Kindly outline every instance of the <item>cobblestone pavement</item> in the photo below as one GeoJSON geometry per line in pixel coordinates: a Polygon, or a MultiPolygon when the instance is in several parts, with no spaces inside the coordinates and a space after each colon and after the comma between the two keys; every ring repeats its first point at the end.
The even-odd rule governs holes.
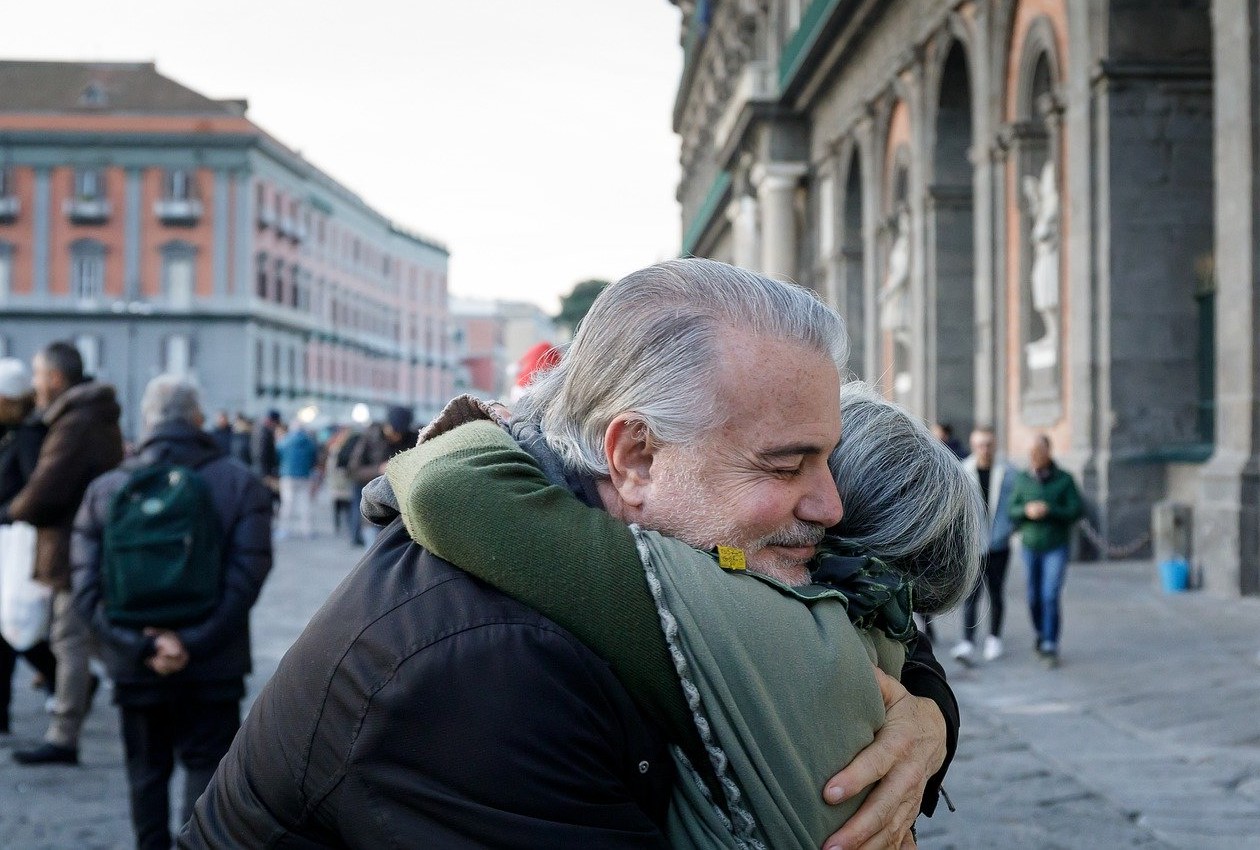
{"type": "MultiPolygon", "coordinates": [[[[1005,657],[969,668],[945,661],[962,706],[964,722],[959,753],[945,785],[958,810],[919,820],[921,848],[1207,848],[1260,846],[1260,600],[1223,600],[1198,593],[1165,596],[1154,585],[1152,565],[1141,562],[1072,566],[1067,583],[1062,667],[1049,671],[1036,661],[1022,595],[1022,567],[1013,559],[1008,591],[1005,657]]],[[[80,768],[18,768],[7,751],[39,738],[46,726],[40,698],[28,688],[29,670],[21,665],[15,682],[14,735],[0,738],[0,848],[127,848],[131,843],[116,714],[103,691],[84,731],[80,768]]],[[[328,536],[314,540],[279,543],[276,567],[253,616],[256,672],[250,681],[251,696],[265,682],[289,644],[362,552],[328,536]]],[[[956,615],[936,622],[940,654],[945,657],[959,634],[956,615]]]]}
{"type": "MultiPolygon", "coordinates": [[[[1155,587],[1155,568],[1148,562],[1072,565],[1065,590],[1062,666],[1049,671],[1036,659],[1024,592],[1022,565],[1013,557],[1008,583],[1004,658],[969,668],[945,661],[963,711],[960,751],[945,785],[959,811],[919,820],[920,843],[923,848],[1207,848],[1260,847],[1260,599],[1224,600],[1201,593],[1165,594],[1155,587]]],[[[945,657],[960,635],[957,614],[936,624],[938,655],[945,657]]]]}

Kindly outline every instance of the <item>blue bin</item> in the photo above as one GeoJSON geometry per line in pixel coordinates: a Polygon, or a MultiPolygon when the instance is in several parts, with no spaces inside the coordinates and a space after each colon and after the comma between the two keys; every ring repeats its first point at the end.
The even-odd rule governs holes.
{"type": "Polygon", "coordinates": [[[1189,565],[1186,560],[1178,558],[1164,561],[1160,564],[1160,572],[1163,591],[1167,593],[1177,593],[1187,590],[1189,582],[1189,565]]]}

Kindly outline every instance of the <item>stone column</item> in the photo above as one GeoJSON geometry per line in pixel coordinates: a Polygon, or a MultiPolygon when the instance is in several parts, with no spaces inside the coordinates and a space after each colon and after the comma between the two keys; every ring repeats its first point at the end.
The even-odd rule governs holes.
{"type": "Polygon", "coordinates": [[[728,205],[726,214],[731,226],[733,237],[733,265],[752,270],[759,270],[761,257],[761,249],[758,228],[758,206],[756,198],[747,192],[741,192],[728,205]]]}
{"type": "Polygon", "coordinates": [[[806,165],[798,163],[773,163],[754,165],[752,176],[761,213],[761,272],[772,277],[796,281],[797,276],[798,234],[795,205],[795,195],[800,179],[806,173],[806,165]]]}
{"type": "Polygon", "coordinates": [[[1256,84],[1260,70],[1260,53],[1256,40],[1260,14],[1255,3],[1242,0],[1218,0],[1213,4],[1214,122],[1217,301],[1215,318],[1216,384],[1215,451],[1202,472],[1194,525],[1194,559],[1203,569],[1205,588],[1224,595],[1260,593],[1260,364],[1256,333],[1260,323],[1260,269],[1257,265],[1257,245],[1260,240],[1260,187],[1253,178],[1260,163],[1260,92],[1256,84]]]}

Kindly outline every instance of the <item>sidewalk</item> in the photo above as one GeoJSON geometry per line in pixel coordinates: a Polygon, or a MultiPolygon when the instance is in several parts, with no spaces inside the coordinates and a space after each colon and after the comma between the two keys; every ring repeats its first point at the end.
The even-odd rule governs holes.
{"type": "MultiPolygon", "coordinates": [[[[127,792],[116,708],[110,704],[110,692],[103,687],[82,732],[79,767],[19,767],[12,761],[10,751],[39,740],[47,725],[42,696],[29,689],[30,669],[21,662],[14,680],[13,735],[0,737],[0,847],[4,850],[63,850],[85,848],[100,850],[126,850],[134,847],[128,811],[127,792]]],[[[275,565],[252,616],[254,672],[247,680],[247,706],[274,671],[281,657],[325,599],[360,558],[364,549],[351,547],[343,535],[334,538],[328,533],[311,541],[288,540],[277,544],[275,565]]],[[[178,809],[179,793],[172,794],[173,806],[178,809]]]]}
{"type": "MultiPolygon", "coordinates": [[[[1207,848],[1260,846],[1260,599],[1222,600],[1196,593],[1165,596],[1154,585],[1154,568],[1147,562],[1072,565],[1066,588],[1061,668],[1047,671],[1035,658],[1023,593],[1022,566],[1013,562],[1008,582],[1005,657],[967,669],[946,657],[959,634],[957,614],[936,622],[939,649],[963,708],[960,750],[945,786],[959,811],[919,820],[920,847],[930,850],[998,848],[1207,848]]],[[[14,735],[0,738],[0,849],[130,848],[131,842],[116,713],[103,690],[84,730],[80,768],[18,768],[8,751],[41,736],[46,723],[41,699],[27,687],[30,671],[21,665],[15,681],[14,735]]],[[[256,672],[250,680],[251,697],[268,678],[290,643],[363,551],[327,536],[313,541],[286,541],[278,545],[276,567],[253,616],[256,672]]]]}
{"type": "Polygon", "coordinates": [[[937,644],[963,709],[963,729],[959,754],[945,784],[959,811],[919,821],[923,848],[1084,848],[1143,847],[1211,848],[1260,846],[1260,599],[1227,600],[1196,593],[1168,595],[1157,589],[1151,562],[1073,564],[1065,590],[1061,668],[1048,670],[1036,659],[1024,592],[1022,564],[1012,558],[1004,632],[1006,656],[968,669],[946,657],[960,635],[958,614],[937,622],[937,644]]]}

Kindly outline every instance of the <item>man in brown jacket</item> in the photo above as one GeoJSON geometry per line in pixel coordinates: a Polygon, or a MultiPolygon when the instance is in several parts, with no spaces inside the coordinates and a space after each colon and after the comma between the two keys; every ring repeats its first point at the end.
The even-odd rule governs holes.
{"type": "Polygon", "coordinates": [[[32,366],[36,401],[48,430],[34,471],[22,490],[13,498],[0,522],[24,521],[37,527],[35,578],[53,589],[52,650],[58,662],[53,716],[42,746],[14,752],[15,761],[25,764],[75,764],[78,760],[78,736],[91,700],[92,679],[89,667],[91,640],[88,626],[73,608],[69,550],[72,522],[90,481],[120,464],[124,454],[119,422],[120,410],[113,387],[85,378],[82,359],[76,348],[68,342],[54,342],[33,357],[32,366]]]}

